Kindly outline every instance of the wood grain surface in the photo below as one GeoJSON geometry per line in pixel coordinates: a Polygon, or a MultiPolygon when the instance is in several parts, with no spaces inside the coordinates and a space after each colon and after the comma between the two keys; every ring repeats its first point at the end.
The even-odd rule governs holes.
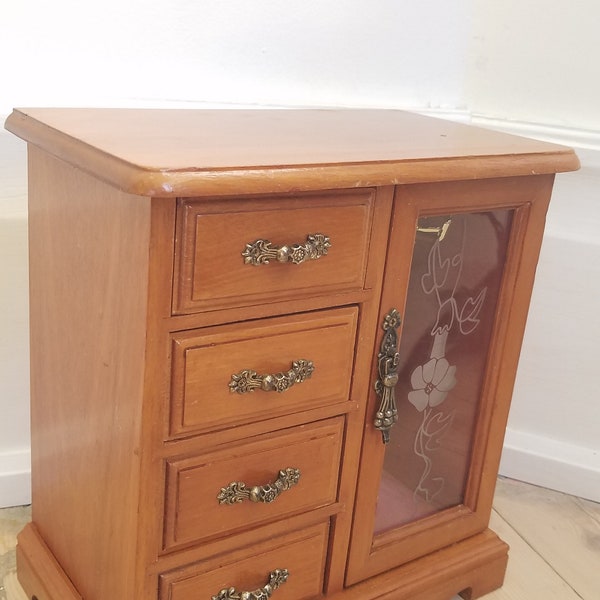
{"type": "Polygon", "coordinates": [[[6,122],[6,128],[15,134],[125,191],[141,195],[166,197],[217,194],[276,192],[368,186],[561,172],[578,169],[579,162],[572,149],[396,110],[233,110],[79,109],[32,108],[15,110],[6,122]]]}

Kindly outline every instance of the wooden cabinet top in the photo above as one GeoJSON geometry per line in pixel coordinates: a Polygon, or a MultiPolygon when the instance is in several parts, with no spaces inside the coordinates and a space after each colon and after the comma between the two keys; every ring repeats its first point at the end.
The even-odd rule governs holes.
{"type": "Polygon", "coordinates": [[[126,192],[140,195],[163,197],[275,192],[372,186],[554,173],[575,170],[580,164],[570,148],[396,110],[328,109],[290,110],[96,109],[37,108],[14,110],[5,123],[7,129],[29,142],[126,192]]]}

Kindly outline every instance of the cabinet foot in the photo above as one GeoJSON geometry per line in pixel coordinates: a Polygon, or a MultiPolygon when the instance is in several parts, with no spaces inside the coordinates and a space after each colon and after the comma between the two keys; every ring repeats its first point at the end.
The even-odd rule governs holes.
{"type": "Polygon", "coordinates": [[[508,546],[492,530],[488,530],[465,540],[350,587],[329,596],[329,600],[448,600],[458,593],[466,600],[474,600],[500,587],[503,583],[508,557],[508,546]]]}
{"type": "Polygon", "coordinates": [[[29,523],[18,536],[17,553],[17,572],[19,581],[30,600],[83,600],[42,539],[33,523],[29,523]]]}
{"type": "Polygon", "coordinates": [[[471,583],[467,588],[459,592],[460,597],[466,600],[475,600],[490,593],[495,590],[501,587],[503,583],[507,564],[507,555],[503,558],[501,557],[485,565],[481,565],[477,570],[471,574],[471,583]]]}

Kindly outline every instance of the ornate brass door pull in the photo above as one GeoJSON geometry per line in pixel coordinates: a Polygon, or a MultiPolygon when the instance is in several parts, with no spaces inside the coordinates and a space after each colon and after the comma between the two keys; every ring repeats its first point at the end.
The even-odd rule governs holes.
{"type": "Polygon", "coordinates": [[[257,590],[250,592],[238,592],[234,587],[223,589],[216,595],[212,596],[212,600],[268,600],[276,589],[288,580],[289,573],[287,569],[276,569],[269,574],[269,582],[263,587],[257,590]]]}
{"type": "Polygon", "coordinates": [[[299,264],[311,260],[316,260],[327,254],[331,244],[329,236],[318,233],[313,234],[307,234],[306,244],[300,244],[284,245],[279,247],[273,246],[271,241],[259,239],[251,243],[248,243],[242,253],[245,264],[259,265],[263,264],[267,264],[272,260],[276,260],[283,263],[290,262],[295,264],[299,264]]]}
{"type": "Polygon", "coordinates": [[[280,470],[277,479],[272,483],[268,483],[261,486],[255,486],[248,488],[244,482],[232,482],[226,487],[221,489],[217,497],[219,504],[225,504],[232,505],[247,500],[257,503],[271,503],[284,491],[288,490],[299,482],[300,476],[300,470],[296,468],[287,468],[284,470],[280,470]]]}
{"type": "Polygon", "coordinates": [[[401,322],[400,315],[396,309],[392,309],[385,317],[382,326],[385,332],[378,355],[378,367],[379,377],[375,383],[376,393],[382,398],[374,422],[375,428],[381,431],[383,443],[388,444],[390,439],[389,432],[391,428],[398,420],[398,413],[395,400],[394,388],[398,381],[398,365],[399,359],[397,330],[401,322]]]}
{"type": "Polygon", "coordinates": [[[315,368],[312,361],[300,359],[293,362],[291,367],[288,371],[271,374],[259,375],[255,370],[244,370],[238,373],[232,375],[229,385],[230,391],[240,394],[250,393],[259,388],[265,391],[275,391],[279,393],[284,392],[297,383],[301,383],[310,378],[315,368]]]}

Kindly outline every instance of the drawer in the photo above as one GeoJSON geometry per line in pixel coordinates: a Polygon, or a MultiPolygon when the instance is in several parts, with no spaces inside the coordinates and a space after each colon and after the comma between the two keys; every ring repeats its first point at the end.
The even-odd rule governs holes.
{"type": "Polygon", "coordinates": [[[276,521],[288,516],[334,503],[337,498],[338,478],[344,418],[340,417],[321,422],[300,426],[254,438],[226,449],[214,451],[201,456],[167,461],[167,484],[165,538],[164,545],[166,549],[226,535],[276,521]],[[266,496],[258,501],[252,501],[248,493],[255,487],[266,496]]]}
{"type": "Polygon", "coordinates": [[[312,313],[226,325],[173,334],[172,341],[172,360],[170,438],[177,437],[293,413],[316,407],[347,400],[349,395],[358,310],[355,306],[312,313]],[[293,379],[296,372],[300,380],[308,367],[300,361],[311,361],[313,370],[310,376],[281,392],[251,387],[259,385],[266,375],[285,374],[278,386],[282,388],[293,379]],[[244,391],[249,386],[253,391],[244,391]]]}
{"type": "Polygon", "coordinates": [[[160,600],[196,600],[214,597],[225,600],[230,597],[226,592],[219,596],[220,591],[234,589],[232,593],[236,596],[244,592],[258,592],[254,597],[269,597],[259,593],[269,581],[272,572],[274,579],[278,579],[281,583],[273,592],[272,600],[309,600],[321,597],[323,592],[323,583],[328,537],[328,524],[319,524],[299,532],[283,533],[280,537],[266,541],[199,565],[194,565],[160,575],[159,594],[160,600]],[[275,574],[276,570],[287,571],[287,580],[284,573],[275,574]]]}
{"type": "Polygon", "coordinates": [[[253,305],[343,290],[363,289],[375,192],[368,190],[313,194],[296,197],[238,200],[185,200],[178,207],[176,265],[173,312],[179,314],[218,308],[253,305]],[[270,255],[285,246],[289,248],[294,245],[307,248],[315,257],[295,265],[289,256],[286,263],[270,255]],[[326,236],[330,245],[325,255],[319,238],[309,238],[317,234],[326,236]]]}

